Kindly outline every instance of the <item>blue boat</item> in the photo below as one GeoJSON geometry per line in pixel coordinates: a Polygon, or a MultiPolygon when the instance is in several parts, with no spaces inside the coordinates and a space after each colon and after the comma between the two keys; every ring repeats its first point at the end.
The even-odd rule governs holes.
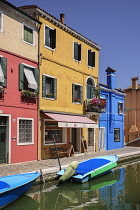
{"type": "MultiPolygon", "coordinates": [[[[75,174],[71,177],[69,178],[73,180],[73,181],[83,183],[107,173],[112,169],[117,166],[118,157],[115,155],[111,155],[107,156],[103,156],[97,157],[90,159],[87,160],[79,163],[77,169],[75,170],[75,174]]],[[[64,169],[60,171],[56,174],[60,177],[64,175],[66,170],[67,169],[64,169]]]]}
{"type": "Polygon", "coordinates": [[[10,176],[0,177],[0,209],[4,207],[17,199],[27,191],[29,190],[36,180],[41,174],[39,172],[35,172],[33,173],[29,173],[13,175],[10,176]]]}

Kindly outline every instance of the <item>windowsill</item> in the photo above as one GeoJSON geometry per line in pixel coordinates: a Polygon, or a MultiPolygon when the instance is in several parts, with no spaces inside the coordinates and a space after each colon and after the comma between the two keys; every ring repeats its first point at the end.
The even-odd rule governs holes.
{"type": "Polygon", "coordinates": [[[44,47],[52,51],[56,51],[56,49],[51,48],[45,45],[44,46],[44,47]]]}
{"type": "Polygon", "coordinates": [[[74,61],[80,63],[81,63],[81,59],[80,61],[73,58],[74,61]]]}
{"type": "Polygon", "coordinates": [[[88,68],[94,69],[96,67],[88,66],[88,68]]]}
{"type": "Polygon", "coordinates": [[[34,145],[33,141],[32,143],[17,143],[18,146],[29,145],[34,145]]]}
{"type": "Polygon", "coordinates": [[[43,97],[43,99],[52,100],[57,100],[55,98],[51,98],[43,97]]]}
{"type": "MultiPolygon", "coordinates": [[[[56,146],[53,144],[44,144],[44,146],[53,146],[51,145],[56,146]]],[[[66,144],[65,142],[63,143],[64,142],[61,143],[57,143],[56,141],[57,146],[59,144],[59,145],[66,144]]]]}
{"type": "Polygon", "coordinates": [[[75,104],[83,104],[80,102],[72,102],[75,104]]]}
{"type": "Polygon", "coordinates": [[[35,46],[34,43],[32,44],[23,40],[21,41],[23,42],[34,47],[35,46]]]}

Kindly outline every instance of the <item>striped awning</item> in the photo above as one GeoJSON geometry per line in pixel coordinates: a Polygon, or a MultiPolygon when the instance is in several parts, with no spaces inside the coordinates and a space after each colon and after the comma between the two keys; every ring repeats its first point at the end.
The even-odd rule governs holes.
{"type": "Polygon", "coordinates": [[[49,113],[45,113],[47,116],[55,120],[56,121],[58,121],[58,127],[67,127],[82,128],[98,128],[98,124],[94,121],[84,116],[75,115],[61,114],[49,113]]]}

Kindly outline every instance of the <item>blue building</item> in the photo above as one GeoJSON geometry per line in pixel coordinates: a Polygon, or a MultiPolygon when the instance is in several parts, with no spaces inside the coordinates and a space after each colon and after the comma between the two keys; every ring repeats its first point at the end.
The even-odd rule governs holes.
{"type": "Polygon", "coordinates": [[[123,111],[124,107],[124,100],[125,94],[122,90],[116,89],[115,88],[115,70],[109,67],[106,69],[107,75],[107,85],[99,84],[100,90],[100,98],[105,99],[106,101],[106,108],[105,112],[102,113],[99,119],[99,150],[104,149],[109,150],[113,149],[122,148],[124,147],[124,115],[123,111]]]}

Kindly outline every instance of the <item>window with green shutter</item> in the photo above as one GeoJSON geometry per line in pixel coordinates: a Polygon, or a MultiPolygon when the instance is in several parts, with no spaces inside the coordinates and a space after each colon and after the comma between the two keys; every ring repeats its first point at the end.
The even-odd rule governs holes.
{"type": "Polygon", "coordinates": [[[45,75],[43,75],[42,78],[42,97],[48,99],[56,99],[57,95],[57,79],[53,77],[45,75]]]}
{"type": "Polygon", "coordinates": [[[88,66],[93,68],[94,66],[95,68],[95,52],[91,51],[92,50],[88,50],[88,66]]]}
{"type": "Polygon", "coordinates": [[[24,89],[24,91],[28,91],[32,92],[39,93],[39,80],[40,76],[39,69],[30,67],[27,64],[27,66],[24,64],[20,63],[19,68],[19,89],[23,91],[24,89]]]}
{"type": "Polygon", "coordinates": [[[77,61],[81,61],[81,44],[80,44],[76,42],[74,42],[74,59],[77,61]]]}
{"type": "Polygon", "coordinates": [[[7,59],[3,57],[0,57],[0,73],[1,71],[0,76],[0,86],[5,87],[7,86],[7,59]]]}
{"type": "Polygon", "coordinates": [[[47,26],[45,26],[45,38],[44,43],[45,41],[45,46],[51,49],[55,49],[56,47],[56,29],[53,29],[47,26]]]}
{"type": "Polygon", "coordinates": [[[72,86],[72,102],[77,103],[82,103],[82,86],[78,85],[73,83],[72,86]]]}

